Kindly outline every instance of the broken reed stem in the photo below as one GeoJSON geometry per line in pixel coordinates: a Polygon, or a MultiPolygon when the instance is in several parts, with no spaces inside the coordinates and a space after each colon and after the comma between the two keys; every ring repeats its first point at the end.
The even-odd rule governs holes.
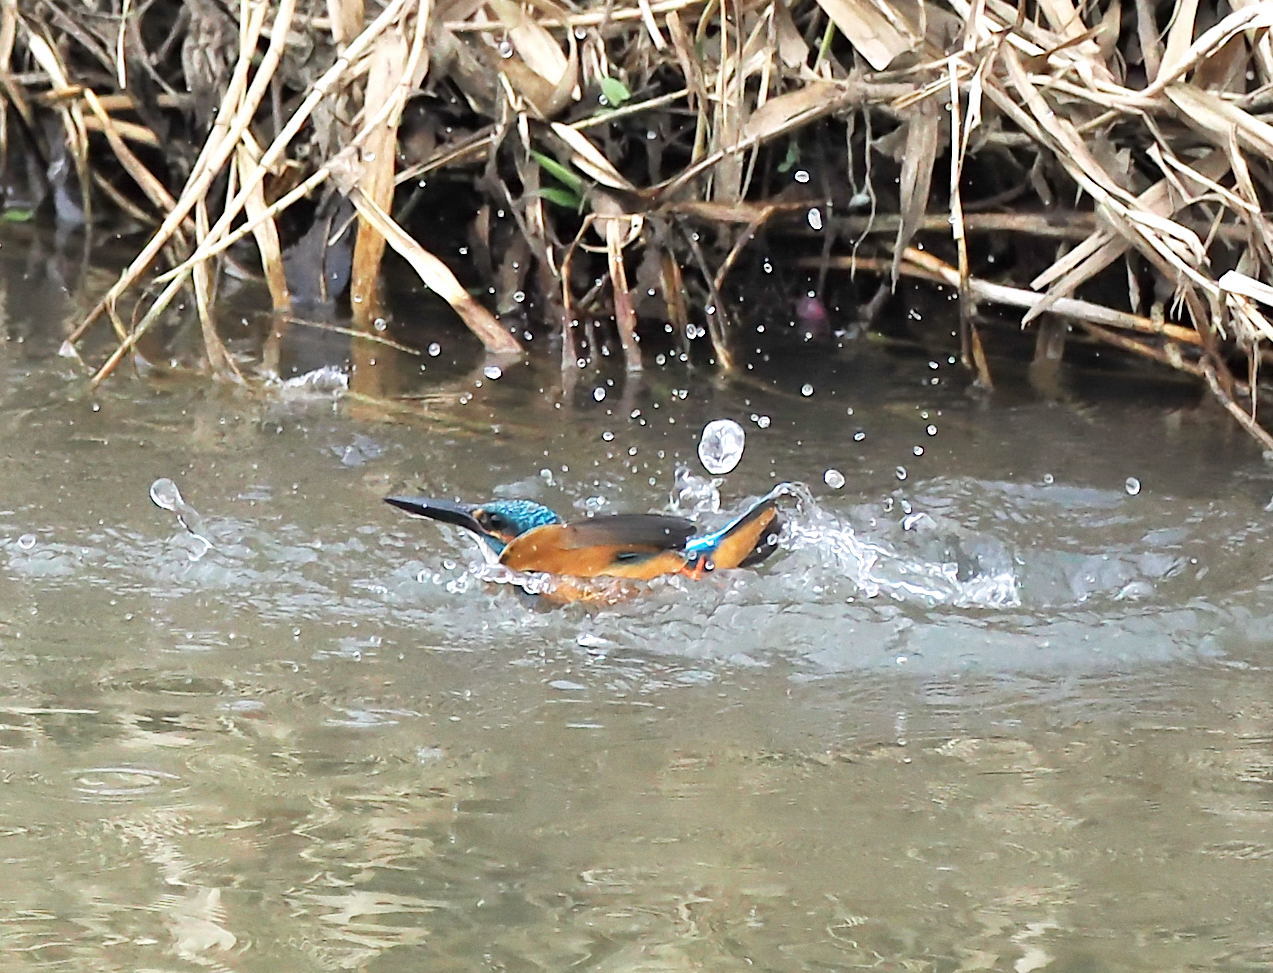
{"type": "MultiPolygon", "coordinates": [[[[1195,348],[1201,347],[1202,339],[1194,329],[1174,324],[1160,323],[1139,315],[1112,309],[1088,301],[1063,297],[1052,303],[1048,310],[1056,315],[1099,326],[1160,337],[1195,348]]],[[[968,290],[976,299],[1018,308],[1031,309],[1043,301],[1046,295],[1022,288],[996,284],[973,277],[968,277],[968,290]]],[[[959,271],[928,253],[908,248],[903,254],[900,271],[903,275],[925,279],[958,289],[959,271]]],[[[883,258],[844,256],[833,256],[825,265],[831,268],[852,272],[863,271],[873,273],[891,272],[891,261],[883,258]]],[[[821,258],[802,258],[795,261],[795,265],[812,269],[822,265],[821,258]]]]}
{"type": "MultiPolygon", "coordinates": [[[[964,213],[962,219],[964,232],[971,234],[1013,233],[1041,239],[1084,240],[1108,225],[1096,213],[1076,211],[1049,211],[1044,213],[964,213]]],[[[885,214],[874,216],[847,216],[831,217],[827,224],[840,233],[854,238],[864,235],[895,236],[901,221],[900,216],[885,214]]],[[[1183,225],[1200,235],[1211,234],[1215,239],[1237,244],[1250,241],[1250,229],[1229,222],[1212,228],[1197,221],[1184,221],[1183,225]]],[[[952,229],[948,214],[928,214],[919,221],[916,231],[947,234],[952,229]]],[[[806,236],[821,235],[797,226],[797,231],[806,236]]]]}

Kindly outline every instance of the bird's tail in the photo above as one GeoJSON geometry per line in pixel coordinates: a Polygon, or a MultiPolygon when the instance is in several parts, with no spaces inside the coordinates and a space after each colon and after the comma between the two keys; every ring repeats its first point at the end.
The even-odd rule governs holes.
{"type": "Polygon", "coordinates": [[[763,498],[741,515],[717,531],[691,539],[684,548],[689,556],[686,573],[699,578],[706,570],[747,567],[761,562],[776,550],[782,525],[777,509],[775,498],[772,494],[763,498]]]}

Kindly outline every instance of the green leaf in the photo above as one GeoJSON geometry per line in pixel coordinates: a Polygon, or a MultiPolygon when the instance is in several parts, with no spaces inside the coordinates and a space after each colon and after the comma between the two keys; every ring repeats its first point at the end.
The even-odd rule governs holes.
{"type": "Polygon", "coordinates": [[[532,149],[531,155],[543,169],[558,181],[578,195],[582,193],[584,185],[583,179],[571,169],[556,160],[532,149]]]}
{"type": "Polygon", "coordinates": [[[798,142],[793,140],[788,143],[787,151],[784,160],[778,165],[778,172],[784,174],[790,171],[800,160],[800,150],[798,142]]]}
{"type": "Polygon", "coordinates": [[[25,223],[34,220],[34,210],[27,208],[20,208],[16,207],[4,210],[0,216],[5,222],[18,223],[25,223]]]}
{"type": "Polygon", "coordinates": [[[632,95],[627,86],[619,79],[607,76],[600,79],[600,91],[608,108],[618,108],[631,99],[632,95]]]}
{"type": "Polygon", "coordinates": [[[559,187],[544,187],[539,190],[537,195],[560,207],[580,212],[583,206],[583,198],[578,194],[559,187]]]}

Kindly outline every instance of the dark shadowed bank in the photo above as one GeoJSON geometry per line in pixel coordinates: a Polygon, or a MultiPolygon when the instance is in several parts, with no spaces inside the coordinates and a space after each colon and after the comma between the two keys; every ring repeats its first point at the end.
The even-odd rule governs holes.
{"type": "Polygon", "coordinates": [[[382,263],[390,252],[495,355],[518,356],[528,339],[550,337],[567,369],[609,358],[635,370],[674,357],[732,371],[773,344],[830,342],[842,332],[892,335],[961,356],[975,382],[992,385],[996,354],[1029,355],[1041,381],[1063,361],[1103,353],[1190,375],[1267,448],[1273,445],[1260,405],[1260,365],[1269,348],[1273,239],[1264,211],[1273,176],[1273,48],[1269,5],[966,0],[641,0],[572,4],[551,0],[302,0],[166,3],[159,0],[30,0],[2,5],[4,214],[11,220],[52,219],[90,246],[121,234],[129,245],[127,265],[67,337],[99,383],[124,362],[162,357],[152,346],[186,313],[199,324],[198,360],[219,376],[238,377],[245,364],[216,325],[217,292],[231,279],[259,278],[274,312],[257,370],[269,371],[271,343],[297,319],[345,319],[374,340],[411,343],[409,320],[388,320],[382,263]],[[900,314],[893,294],[919,286],[956,299],[949,314],[900,314]]]}

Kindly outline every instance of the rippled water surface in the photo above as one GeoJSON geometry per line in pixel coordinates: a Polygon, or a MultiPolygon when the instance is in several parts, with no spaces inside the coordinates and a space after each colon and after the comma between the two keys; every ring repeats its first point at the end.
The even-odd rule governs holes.
{"type": "MultiPolygon", "coordinates": [[[[583,374],[565,391],[553,367],[485,368],[463,341],[419,358],[360,352],[351,397],[297,388],[248,393],[189,379],[122,377],[90,396],[81,372],[56,355],[68,306],[55,281],[19,260],[5,268],[0,377],[0,796],[0,946],[6,970],[1086,970],[1267,969],[1273,966],[1273,669],[1270,468],[1225,419],[1189,395],[1126,391],[1126,375],[1047,401],[1010,377],[992,398],[968,396],[957,365],[871,347],[790,358],[732,383],[663,370],[626,383],[583,374]],[[571,516],[618,510],[677,510],[715,524],[781,480],[808,486],[788,502],[782,551],[757,569],[664,584],[618,607],[544,609],[486,578],[479,553],[452,529],[406,518],[379,501],[390,491],[470,498],[532,496],[571,516]],[[715,483],[697,463],[698,431],[712,418],[735,418],[748,433],[742,463],[715,483]],[[151,484],[170,478],[186,506],[152,504],[151,484]]],[[[308,370],[322,357],[301,336],[289,353],[308,370]]]]}

